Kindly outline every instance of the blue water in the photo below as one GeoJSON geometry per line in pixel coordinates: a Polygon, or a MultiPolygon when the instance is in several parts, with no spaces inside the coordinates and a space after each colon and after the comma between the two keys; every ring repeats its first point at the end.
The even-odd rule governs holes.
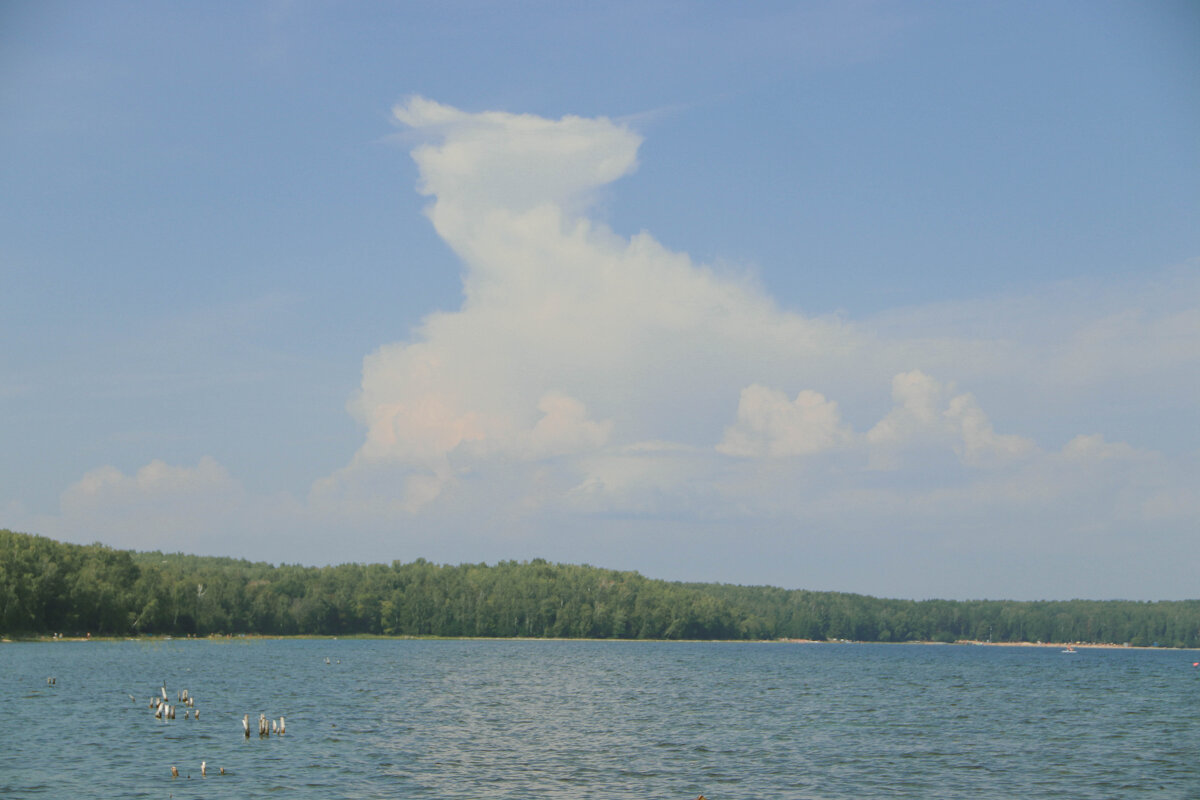
{"type": "Polygon", "coordinates": [[[0,645],[0,796],[19,798],[490,798],[670,798],[715,800],[785,798],[1200,798],[1200,671],[1191,666],[1200,654],[1180,651],[1086,650],[1071,656],[1049,648],[911,645],[376,640],[60,642],[0,645]],[[200,719],[157,721],[147,706],[164,681],[172,699],[185,687],[196,699],[200,719]],[[287,735],[244,738],[242,716],[286,717],[287,735]]]}

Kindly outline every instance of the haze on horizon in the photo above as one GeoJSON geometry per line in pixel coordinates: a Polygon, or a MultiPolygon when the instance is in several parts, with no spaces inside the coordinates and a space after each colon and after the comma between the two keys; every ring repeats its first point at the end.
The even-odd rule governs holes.
{"type": "Polygon", "coordinates": [[[70,541],[297,563],[546,559],[639,571],[651,578],[756,584],[912,598],[1195,599],[1200,548],[1200,147],[1200,11],[1186,3],[931,6],[890,3],[618,6],[616,13],[535,4],[512,10],[466,3],[432,7],[254,3],[225,8],[47,3],[1,12],[0,215],[0,526],[70,541]]]}

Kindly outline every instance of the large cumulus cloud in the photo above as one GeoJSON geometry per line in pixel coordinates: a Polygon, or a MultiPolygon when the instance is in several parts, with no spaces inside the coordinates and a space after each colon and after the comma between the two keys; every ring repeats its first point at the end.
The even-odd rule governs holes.
{"type": "Polygon", "coordinates": [[[1195,433],[1184,434],[1180,420],[1195,422],[1183,402],[1200,371],[1200,279],[1195,263],[1131,285],[1046,287],[1044,292],[900,310],[853,322],[782,307],[753,279],[660,245],[649,232],[622,235],[598,221],[593,205],[609,186],[637,168],[640,135],[612,119],[465,112],[417,97],[395,109],[395,119],[423,142],[413,150],[429,220],[462,263],[462,307],[428,315],[408,338],[381,346],[364,358],[361,384],[348,407],[365,433],[350,463],[315,481],[305,497],[255,498],[211,459],[183,468],[156,462],[130,476],[110,467],[91,472],[63,495],[59,520],[37,520],[36,529],[53,533],[89,517],[106,531],[171,525],[172,514],[188,520],[187,531],[226,526],[244,536],[256,526],[308,543],[314,560],[423,556],[451,560],[541,556],[635,568],[666,577],[770,582],[897,594],[1026,595],[1054,585],[1058,595],[1137,594],[1129,570],[1165,563],[1163,585],[1178,597],[1192,584],[1182,565],[1196,550],[1189,536],[1200,496],[1195,433]],[[1170,453],[1123,442],[1097,424],[1121,419],[1108,409],[1158,410],[1193,445],[1170,453]],[[323,550],[310,543],[337,530],[336,541],[323,550]]]}
{"type": "Polygon", "coordinates": [[[412,340],[382,347],[364,361],[362,391],[351,407],[368,431],[352,469],[366,469],[372,464],[406,464],[426,486],[431,475],[443,483],[482,464],[592,454],[607,447],[663,438],[695,445],[714,445],[742,390],[759,377],[790,367],[793,380],[803,376],[803,364],[858,347],[855,333],[836,321],[809,319],[783,312],[749,281],[721,276],[662,246],[646,233],[624,239],[586,215],[595,192],[635,168],[639,136],[607,119],[565,118],[557,121],[502,113],[471,115],[416,98],[395,111],[398,120],[436,139],[414,150],[423,192],[434,198],[427,212],[438,232],[464,261],[462,309],[429,317],[412,340]]]}
{"type": "MultiPolygon", "coordinates": [[[[430,315],[409,340],[383,346],[364,360],[362,388],[350,406],[367,433],[351,465],[315,485],[311,500],[326,509],[408,515],[415,525],[511,526],[516,518],[529,528],[581,529],[590,537],[605,536],[604,520],[620,517],[683,521],[700,527],[722,519],[759,527],[838,530],[844,535],[885,525],[911,533],[945,529],[1000,508],[1025,509],[1022,526],[1069,515],[1095,500],[1078,454],[1094,432],[1068,431],[1059,450],[994,424],[982,401],[956,378],[1019,387],[990,394],[1003,400],[1054,374],[1056,385],[1097,372],[1114,324],[1132,338],[1166,329],[1192,336],[1190,307],[1148,316],[1104,312],[1067,323],[1062,346],[1048,348],[1002,318],[1023,313],[1010,297],[972,318],[1001,317],[972,335],[953,323],[923,331],[945,308],[924,316],[913,310],[866,325],[782,309],[752,280],[708,267],[661,245],[647,232],[622,237],[594,218],[591,204],[607,185],[636,169],[639,134],[609,119],[547,118],[496,112],[472,114],[416,97],[395,110],[396,119],[425,139],[413,152],[432,224],[463,264],[461,309],[430,315]],[[1069,349],[1076,378],[1059,364],[1069,349]],[[1028,493],[1014,504],[1014,486],[1028,493]]],[[[1133,450],[1105,443],[1108,475],[1127,474],[1112,463],[1138,462],[1133,450]]],[[[1176,336],[1159,359],[1176,365],[1196,349],[1176,336]]],[[[1179,489],[1164,493],[1155,508],[1179,507],[1179,489]]],[[[998,518],[991,535],[1001,535],[1007,523],[998,518]]]]}

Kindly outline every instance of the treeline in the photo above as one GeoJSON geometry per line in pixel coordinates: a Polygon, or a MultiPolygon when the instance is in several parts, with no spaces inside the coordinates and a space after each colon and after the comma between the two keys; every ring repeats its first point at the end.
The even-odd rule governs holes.
{"type": "Polygon", "coordinates": [[[66,635],[212,634],[473,636],[650,639],[847,639],[865,641],[956,640],[1109,642],[1178,647],[1200,647],[1200,602],[1063,601],[1055,602],[887,600],[852,594],[653,580],[639,574],[541,561],[449,566],[426,562],[308,567],[199,556],[115,550],[99,544],[80,546],[0,529],[0,633],[10,636],[62,633],[66,635]]]}

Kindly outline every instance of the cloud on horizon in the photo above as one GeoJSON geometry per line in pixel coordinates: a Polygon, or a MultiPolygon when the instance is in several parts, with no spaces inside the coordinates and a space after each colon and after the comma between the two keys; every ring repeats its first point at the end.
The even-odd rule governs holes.
{"type": "MultiPolygon", "coordinates": [[[[395,109],[395,119],[425,141],[413,151],[430,222],[463,263],[461,308],[429,315],[407,340],[384,345],[364,359],[361,388],[348,408],[365,429],[364,441],[347,467],[314,482],[306,499],[288,503],[248,498],[223,467],[208,459],[189,469],[154,462],[130,477],[108,466],[93,471],[63,494],[61,519],[42,530],[64,531],[85,518],[118,520],[100,530],[138,530],[137,547],[170,519],[191,512],[189,535],[203,536],[207,507],[274,507],[255,520],[388,531],[435,547],[450,541],[493,542],[493,553],[518,540],[522,552],[571,537],[623,564],[639,560],[626,541],[604,549],[605,526],[615,519],[665,520],[706,531],[680,561],[698,575],[718,577],[727,541],[763,530],[772,547],[842,537],[844,549],[875,547],[883,529],[957,568],[982,560],[1006,541],[1061,564],[1074,545],[1120,554],[1154,524],[1144,546],[1195,520],[1196,463],[1108,440],[1098,431],[1061,431],[1060,448],[994,425],[985,402],[957,385],[1006,386],[987,395],[1033,406],[1043,398],[1084,394],[1122,374],[1138,374],[1147,385],[1182,370],[1196,373],[1200,350],[1200,281],[1192,264],[1168,279],[1185,290],[1113,299],[1090,308],[1088,296],[1065,303],[1049,318],[1038,297],[978,301],[967,315],[949,306],[905,310],[860,323],[785,310],[748,276],[718,270],[664,247],[645,231],[625,237],[588,215],[609,185],[637,168],[639,134],[609,119],[466,112],[416,97],[395,109]]],[[[648,563],[665,558],[666,544],[646,543],[648,563]]]]}

